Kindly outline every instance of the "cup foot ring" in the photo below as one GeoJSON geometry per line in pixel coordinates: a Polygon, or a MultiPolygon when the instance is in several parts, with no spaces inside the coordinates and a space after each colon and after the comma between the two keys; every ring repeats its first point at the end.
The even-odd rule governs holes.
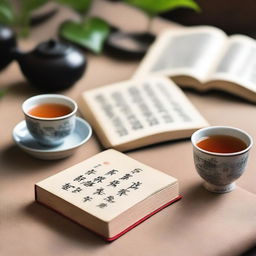
{"type": "Polygon", "coordinates": [[[211,192],[218,193],[226,193],[230,192],[236,188],[236,186],[235,182],[234,182],[230,184],[221,186],[222,185],[214,185],[207,182],[204,182],[203,185],[205,188],[206,189],[211,192]]]}

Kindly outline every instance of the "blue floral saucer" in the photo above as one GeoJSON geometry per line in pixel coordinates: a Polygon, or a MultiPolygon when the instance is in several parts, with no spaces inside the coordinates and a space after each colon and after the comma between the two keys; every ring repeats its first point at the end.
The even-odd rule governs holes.
{"type": "Polygon", "coordinates": [[[26,122],[24,120],[16,125],[13,131],[13,138],[16,144],[23,150],[27,153],[37,158],[51,160],[64,158],[73,154],[78,147],[82,145],[89,140],[92,134],[92,130],[90,125],[84,120],[82,118],[76,117],[76,124],[74,132],[68,136],[62,144],[58,146],[54,147],[47,147],[42,145],[35,141],[28,131],[26,126],[26,122]]]}

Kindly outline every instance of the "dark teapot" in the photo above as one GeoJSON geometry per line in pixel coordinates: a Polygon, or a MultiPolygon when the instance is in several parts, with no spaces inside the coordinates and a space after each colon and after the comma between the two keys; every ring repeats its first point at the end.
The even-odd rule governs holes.
{"type": "Polygon", "coordinates": [[[9,63],[13,60],[12,51],[16,46],[16,36],[13,30],[3,25],[0,25],[0,70],[4,69],[9,63]]]}
{"type": "Polygon", "coordinates": [[[39,89],[43,91],[56,91],[66,89],[72,85],[81,77],[85,70],[86,66],[86,61],[85,57],[82,52],[78,49],[68,44],[60,42],[56,40],[50,40],[45,42],[41,43],[33,50],[27,53],[23,53],[16,49],[14,52],[14,58],[17,60],[24,75],[30,82],[34,86],[39,89]]]}

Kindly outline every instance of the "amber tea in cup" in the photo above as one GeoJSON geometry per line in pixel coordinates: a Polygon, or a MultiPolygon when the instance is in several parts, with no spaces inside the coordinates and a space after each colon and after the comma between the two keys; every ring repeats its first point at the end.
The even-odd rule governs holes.
{"type": "Polygon", "coordinates": [[[63,116],[67,115],[72,112],[72,109],[68,106],[62,104],[52,103],[43,103],[31,108],[28,112],[31,115],[36,117],[49,118],[54,118],[63,116]]]}
{"type": "Polygon", "coordinates": [[[220,126],[214,126],[203,128],[193,133],[191,139],[193,147],[193,153],[195,166],[198,173],[204,180],[203,184],[206,189],[212,192],[219,193],[224,193],[232,191],[235,187],[235,180],[241,176],[245,169],[249,154],[249,151],[253,143],[251,136],[243,130],[234,127],[220,126]]]}
{"type": "Polygon", "coordinates": [[[70,98],[63,95],[55,94],[43,94],[41,95],[35,96],[28,99],[23,103],[22,107],[25,117],[27,128],[30,133],[34,138],[39,143],[50,147],[57,146],[64,142],[64,139],[72,133],[75,127],[77,106],[76,102],[70,98]]]}
{"type": "Polygon", "coordinates": [[[247,148],[247,146],[245,142],[238,138],[232,136],[226,135],[213,135],[205,137],[204,137],[198,141],[196,145],[200,148],[210,152],[221,153],[232,153],[241,151],[247,148]]]}

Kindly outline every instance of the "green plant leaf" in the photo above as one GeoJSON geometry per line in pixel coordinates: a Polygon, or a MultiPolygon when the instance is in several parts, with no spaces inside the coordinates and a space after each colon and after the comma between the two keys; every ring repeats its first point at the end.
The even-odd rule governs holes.
{"type": "Polygon", "coordinates": [[[16,25],[19,29],[19,35],[23,37],[24,37],[28,36],[29,32],[29,24],[30,18],[32,11],[37,9],[39,8],[48,2],[50,0],[21,0],[21,10],[19,15],[16,20],[16,25]]]}
{"type": "Polygon", "coordinates": [[[85,13],[87,12],[91,5],[92,0],[54,0],[57,2],[63,5],[68,5],[66,6],[70,7],[76,11],[77,11],[84,14],[85,13]]]}
{"type": "Polygon", "coordinates": [[[70,21],[63,23],[60,27],[59,33],[61,37],[69,41],[77,44],[88,49],[89,49],[95,53],[99,53],[102,51],[104,43],[106,39],[110,32],[110,26],[103,20],[98,18],[92,17],[81,23],[77,22],[70,21]]]}
{"type": "Polygon", "coordinates": [[[150,16],[153,16],[159,13],[166,11],[171,10],[182,7],[194,9],[195,11],[199,11],[200,9],[198,5],[195,1],[191,0],[122,0],[126,3],[134,6],[142,10],[150,16]]]}
{"type": "Polygon", "coordinates": [[[6,93],[6,91],[4,90],[0,90],[0,98],[2,98],[6,93]]]}
{"type": "Polygon", "coordinates": [[[50,0],[22,0],[22,9],[23,11],[28,13],[42,6],[48,2],[50,0]]]}
{"type": "Polygon", "coordinates": [[[7,0],[0,0],[0,23],[8,25],[12,25],[14,22],[14,16],[15,16],[11,5],[9,1],[7,0]]]}

